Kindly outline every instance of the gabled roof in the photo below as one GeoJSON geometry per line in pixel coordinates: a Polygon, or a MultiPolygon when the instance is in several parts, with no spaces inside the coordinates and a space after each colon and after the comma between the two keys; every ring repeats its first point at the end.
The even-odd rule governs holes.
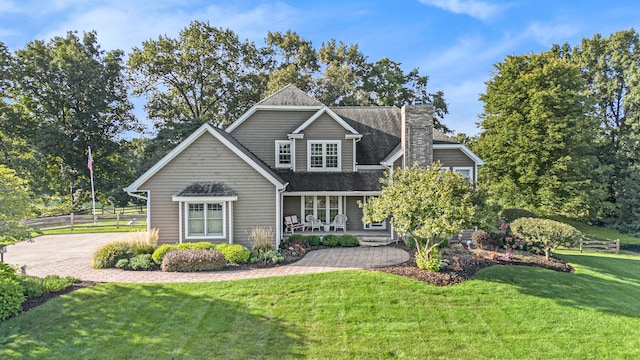
{"type": "Polygon", "coordinates": [[[188,185],[177,193],[175,196],[182,197],[207,197],[211,196],[222,197],[230,197],[237,196],[237,193],[231,188],[224,183],[219,181],[212,181],[210,182],[195,182],[188,185]]]}
{"type": "Polygon", "coordinates": [[[322,115],[326,113],[328,115],[346,130],[355,135],[359,135],[358,131],[356,130],[345,121],[333,111],[329,107],[324,106],[315,113],[315,114],[308,119],[296,129],[293,132],[293,134],[297,134],[301,133],[310,125],[322,115]]]}
{"type": "Polygon", "coordinates": [[[288,85],[267,97],[256,104],[256,105],[289,106],[325,106],[321,102],[309,95],[292,84],[288,84],[288,85]]]}
{"type": "Polygon", "coordinates": [[[140,191],[139,186],[143,184],[152,177],[165,166],[204,134],[207,133],[213,136],[225,146],[237,155],[249,165],[279,189],[284,189],[285,182],[271,169],[235,139],[222,130],[205,123],[198,129],[166,155],[152,167],[143,174],[124,190],[128,192],[133,192],[140,191]]]}

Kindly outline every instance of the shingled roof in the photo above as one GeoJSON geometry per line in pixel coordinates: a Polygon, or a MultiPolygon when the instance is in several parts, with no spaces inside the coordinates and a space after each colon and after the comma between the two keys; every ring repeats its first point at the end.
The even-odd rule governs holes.
{"type": "MultiPolygon", "coordinates": [[[[402,128],[401,110],[397,107],[375,106],[356,106],[352,107],[334,107],[330,108],[363,136],[357,146],[356,153],[356,158],[359,165],[377,165],[387,157],[400,144],[402,128]]],[[[458,143],[439,130],[434,129],[433,138],[433,143],[458,143]]]]}
{"type": "Polygon", "coordinates": [[[176,196],[181,197],[230,197],[237,196],[236,192],[228,186],[222,182],[216,181],[209,182],[195,182],[190,184],[177,193],[176,196]]]}
{"type": "Polygon", "coordinates": [[[286,190],[289,192],[330,192],[346,192],[359,191],[364,192],[375,191],[379,191],[383,188],[380,180],[384,175],[384,170],[377,170],[373,171],[347,172],[305,172],[277,171],[281,178],[290,183],[286,190]]]}
{"type": "Polygon", "coordinates": [[[303,91],[291,84],[290,84],[274,93],[257,103],[256,105],[290,106],[325,106],[319,101],[311,97],[303,91]]]}

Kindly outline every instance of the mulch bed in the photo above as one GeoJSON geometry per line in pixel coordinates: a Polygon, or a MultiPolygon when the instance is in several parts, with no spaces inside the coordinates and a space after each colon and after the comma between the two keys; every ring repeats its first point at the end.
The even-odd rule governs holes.
{"type": "Polygon", "coordinates": [[[436,272],[419,269],[416,265],[414,258],[414,250],[400,244],[391,245],[402,248],[411,254],[411,260],[397,265],[372,269],[372,271],[385,272],[429,283],[438,286],[447,286],[457,284],[470,279],[479,271],[485,268],[496,265],[514,265],[538,267],[563,272],[574,272],[574,267],[556,258],[551,257],[548,261],[544,256],[529,254],[509,254],[492,251],[475,250],[471,251],[459,246],[448,249],[442,259],[450,264],[449,268],[436,272]]]}

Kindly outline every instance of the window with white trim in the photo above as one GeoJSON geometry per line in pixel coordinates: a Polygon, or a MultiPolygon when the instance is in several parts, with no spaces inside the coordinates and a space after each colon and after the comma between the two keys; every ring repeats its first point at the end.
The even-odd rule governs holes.
{"type": "Polygon", "coordinates": [[[471,167],[453,167],[453,171],[458,173],[462,176],[466,178],[470,181],[472,181],[473,168],[471,167]]]}
{"type": "Polygon", "coordinates": [[[341,141],[307,141],[307,155],[308,171],[341,171],[341,141]]]}
{"type": "Polygon", "coordinates": [[[275,145],[275,166],[278,168],[291,168],[293,163],[293,158],[292,141],[288,140],[276,140],[275,145]]]}
{"type": "Polygon", "coordinates": [[[186,225],[187,232],[186,237],[189,238],[225,238],[225,226],[226,210],[225,203],[185,203],[186,225]]]}
{"type": "Polygon", "coordinates": [[[308,215],[312,215],[325,224],[331,223],[337,214],[343,214],[343,197],[341,196],[329,195],[331,196],[302,196],[302,205],[304,217],[308,215]]]}

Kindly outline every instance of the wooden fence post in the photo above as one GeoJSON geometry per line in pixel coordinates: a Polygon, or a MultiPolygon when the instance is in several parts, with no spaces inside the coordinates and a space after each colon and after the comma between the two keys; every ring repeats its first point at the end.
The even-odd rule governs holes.
{"type": "Polygon", "coordinates": [[[74,212],[70,213],[70,229],[73,230],[74,228],[74,213],[72,213],[74,212]]]}
{"type": "Polygon", "coordinates": [[[620,240],[618,239],[616,239],[616,253],[619,253],[620,251],[620,240]]]}
{"type": "Polygon", "coordinates": [[[116,211],[116,228],[119,228],[120,214],[121,213],[116,211]]]}

